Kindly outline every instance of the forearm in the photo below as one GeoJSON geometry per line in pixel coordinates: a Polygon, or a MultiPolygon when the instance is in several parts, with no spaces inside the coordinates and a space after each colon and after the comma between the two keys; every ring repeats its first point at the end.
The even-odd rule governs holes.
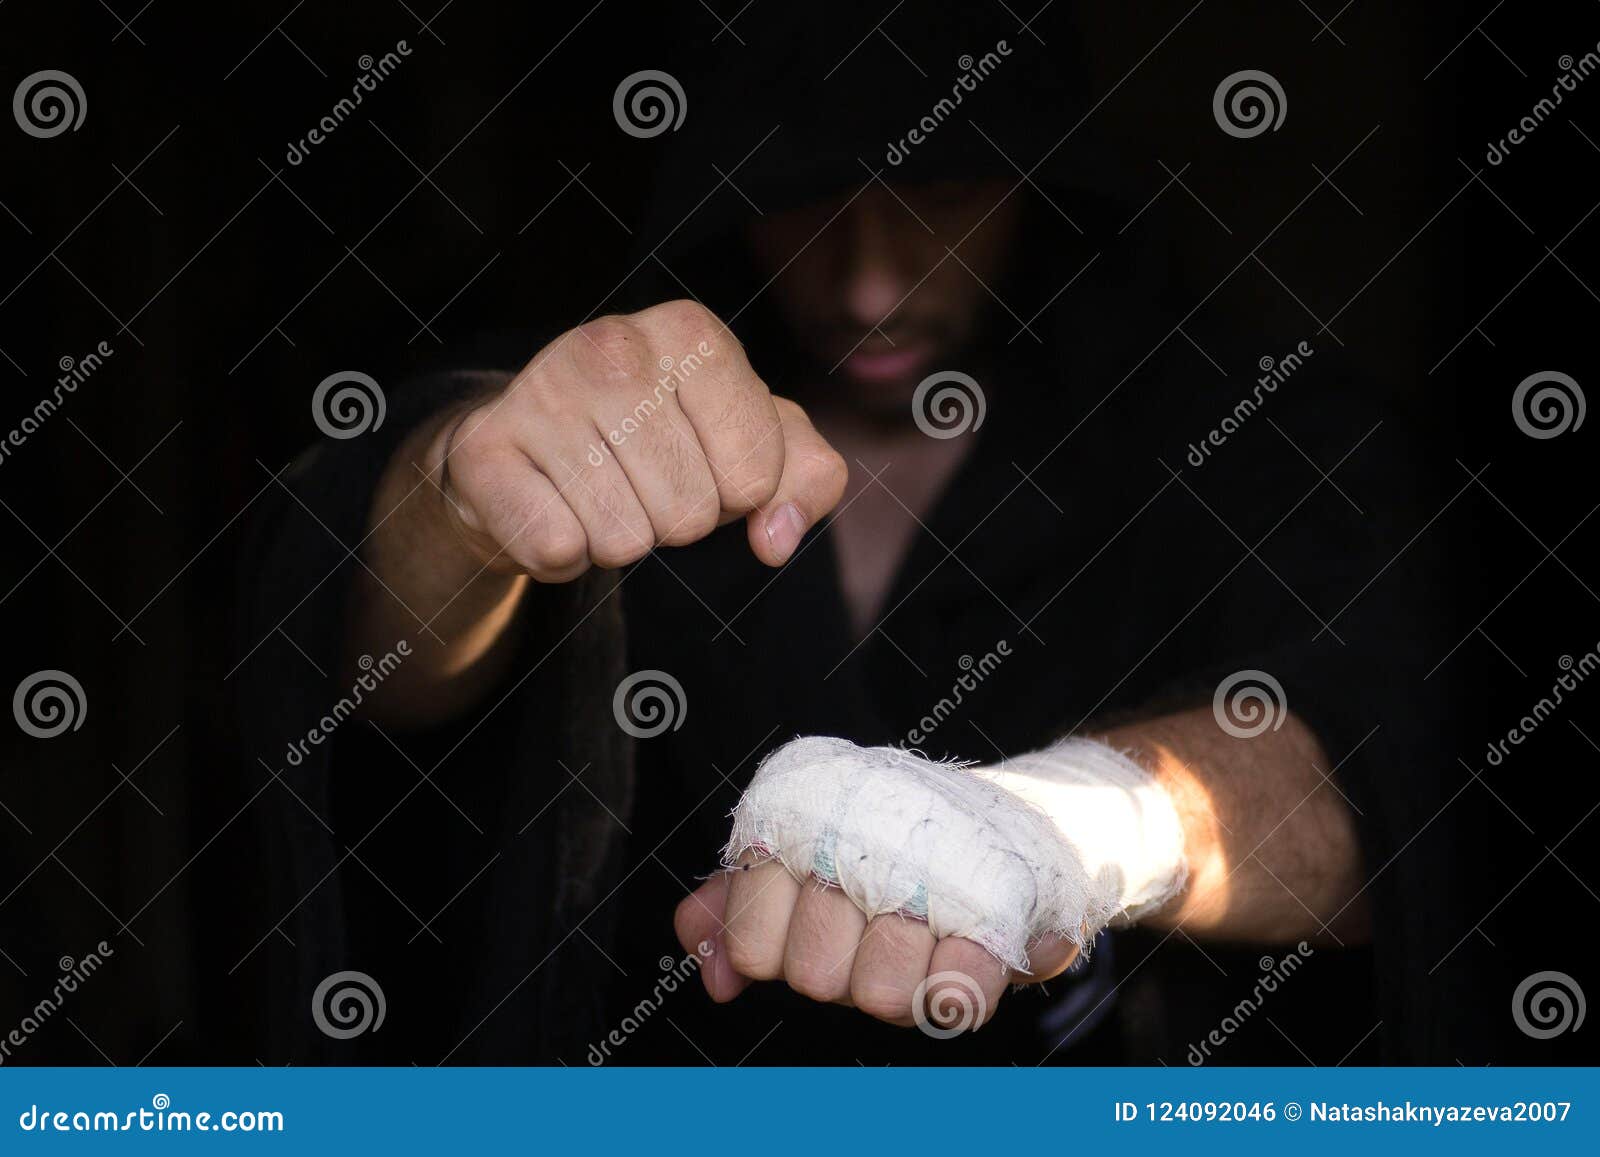
{"type": "Polygon", "coordinates": [[[354,578],[344,674],[357,672],[363,656],[386,652],[401,639],[415,640],[414,652],[367,701],[370,719],[398,727],[426,726],[457,716],[479,703],[504,676],[518,649],[518,619],[538,586],[573,582],[592,567],[620,571],[659,546],[688,546],[734,519],[744,519],[751,550],[765,565],[780,567],[794,554],[805,533],[837,505],[848,475],[844,460],[817,432],[799,406],[771,394],[720,321],[696,302],[679,300],[628,315],[595,318],[547,345],[518,374],[415,432],[392,458],[377,490],[361,569],[354,578]],[[687,381],[659,375],[687,350],[717,366],[687,381]]]}
{"type": "Polygon", "coordinates": [[[467,407],[457,407],[420,426],[398,449],[375,490],[368,535],[354,579],[344,658],[346,677],[359,675],[361,657],[385,655],[401,639],[410,640],[411,654],[364,701],[362,710],[379,725],[401,729],[426,727],[459,715],[481,699],[505,671],[515,650],[515,626],[531,580],[527,575],[485,560],[485,552],[468,545],[443,490],[445,453],[467,407]]]}
{"type": "Polygon", "coordinates": [[[1136,758],[1168,791],[1182,823],[1189,876],[1184,891],[1140,923],[1219,939],[1261,942],[1359,943],[1368,937],[1367,910],[1361,899],[1362,867],[1351,809],[1327,774],[1331,764],[1313,732],[1291,714],[1279,729],[1239,739],[1220,729],[1210,709],[1197,709],[1118,728],[1098,738],[1136,758]]]}
{"type": "Polygon", "coordinates": [[[918,1019],[930,984],[959,976],[992,1009],[1007,982],[1046,980],[1060,972],[1110,921],[1124,917],[1165,931],[1256,943],[1358,943],[1367,936],[1360,863],[1350,811],[1323,771],[1329,763],[1314,734],[1293,716],[1253,739],[1237,739],[1223,730],[1209,710],[1195,710],[1056,743],[985,767],[937,762],[897,747],[866,748],[828,736],[796,739],[765,757],[741,798],[722,860],[728,869],[679,906],[675,926],[686,948],[715,937],[719,964],[704,973],[713,999],[730,1000],[751,980],[783,978],[816,1000],[849,1000],[876,1017],[901,1025],[918,1019]]]}

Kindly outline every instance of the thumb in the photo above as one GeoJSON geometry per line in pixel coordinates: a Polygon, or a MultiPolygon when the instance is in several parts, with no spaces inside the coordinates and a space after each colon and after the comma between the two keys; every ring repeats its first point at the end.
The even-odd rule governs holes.
{"type": "Polygon", "coordinates": [[[781,566],[791,558],[805,534],[836,506],[843,494],[849,471],[842,456],[820,435],[802,409],[789,399],[773,398],[780,418],[785,450],[784,467],[774,498],[747,516],[748,539],[755,555],[769,566],[781,566]]]}
{"type": "Polygon", "coordinates": [[[701,956],[701,976],[709,995],[718,1003],[731,1001],[751,982],[735,972],[727,957],[724,928],[724,916],[729,890],[729,874],[719,872],[679,903],[674,916],[674,929],[682,947],[701,956]],[[710,944],[710,953],[702,952],[700,946],[710,944]]]}

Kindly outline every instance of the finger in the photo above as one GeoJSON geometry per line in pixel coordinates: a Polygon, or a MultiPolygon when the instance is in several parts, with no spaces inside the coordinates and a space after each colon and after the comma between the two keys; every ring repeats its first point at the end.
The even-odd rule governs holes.
{"type": "Polygon", "coordinates": [[[636,561],[650,551],[655,544],[654,529],[627,476],[614,456],[604,450],[604,436],[590,421],[553,418],[522,445],[534,464],[554,486],[584,528],[589,559],[597,566],[616,569],[636,561]]]}
{"type": "Polygon", "coordinates": [[[783,967],[784,977],[791,988],[809,998],[824,1002],[849,1003],[851,980],[857,946],[866,927],[866,916],[841,890],[814,881],[803,886],[789,921],[783,967]]]}
{"type": "Polygon", "coordinates": [[[913,995],[926,976],[935,945],[935,938],[923,922],[891,913],[870,919],[857,950],[851,978],[850,998],[858,1008],[879,1019],[901,1026],[913,1025],[913,995]]]}
{"type": "Polygon", "coordinates": [[[941,1033],[975,1031],[994,1016],[1012,970],[976,942],[961,937],[948,937],[939,941],[932,952],[923,1004],[927,1025],[941,1033]]]}
{"type": "Polygon", "coordinates": [[[1054,978],[1070,967],[1079,955],[1079,948],[1071,940],[1053,934],[1042,937],[1029,946],[1029,972],[1013,972],[1010,982],[1019,984],[1043,982],[1054,978]]]}
{"type": "Polygon", "coordinates": [[[747,361],[743,349],[717,318],[695,302],[679,301],[656,306],[638,316],[654,331],[656,345],[676,359],[672,370],[676,399],[698,438],[715,483],[721,511],[729,515],[742,515],[769,501],[782,474],[785,449],[778,412],[768,388],[747,361]]]}
{"type": "Polygon", "coordinates": [[[514,445],[503,443],[480,449],[464,444],[446,463],[444,498],[454,506],[463,531],[487,559],[489,570],[521,569],[540,582],[561,583],[574,579],[590,566],[585,529],[551,482],[514,445]]]}
{"type": "Polygon", "coordinates": [[[679,546],[696,542],[716,529],[721,516],[718,491],[706,455],[691,424],[671,397],[649,397],[616,420],[606,440],[648,516],[656,544],[679,546]]]}
{"type": "Polygon", "coordinates": [[[729,873],[719,872],[679,903],[674,915],[674,928],[680,943],[685,951],[697,953],[701,960],[700,972],[708,994],[719,1003],[731,1001],[751,982],[735,972],[728,958],[723,923],[729,891],[729,873]]]}
{"type": "Polygon", "coordinates": [[[778,861],[761,861],[752,853],[746,853],[739,866],[732,871],[727,909],[725,913],[727,952],[734,969],[742,976],[757,980],[780,979],[783,974],[784,947],[791,914],[799,895],[800,885],[778,861]]]}
{"type": "Polygon", "coordinates": [[[765,564],[780,566],[792,556],[804,535],[836,506],[843,494],[849,473],[843,458],[817,431],[800,407],[787,399],[775,399],[782,425],[784,446],[783,473],[773,498],[748,515],[748,536],[752,550],[765,564]]]}
{"type": "Polygon", "coordinates": [[[595,423],[602,435],[585,456],[594,466],[597,454],[615,457],[648,517],[654,544],[684,545],[702,538],[717,526],[721,510],[707,455],[677,398],[680,379],[702,368],[698,361],[682,367],[670,356],[652,360],[651,345],[676,342],[679,337],[659,334],[660,320],[647,310],[637,316],[598,318],[574,330],[567,347],[595,423]]]}

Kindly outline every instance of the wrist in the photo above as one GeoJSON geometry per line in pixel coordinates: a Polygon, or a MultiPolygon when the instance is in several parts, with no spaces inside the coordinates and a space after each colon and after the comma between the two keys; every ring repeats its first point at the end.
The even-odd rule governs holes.
{"type": "Polygon", "coordinates": [[[1225,884],[1231,872],[1224,843],[1224,831],[1218,819],[1211,791],[1206,788],[1195,768],[1177,754],[1178,741],[1159,721],[1122,727],[1101,737],[1103,742],[1125,753],[1160,787],[1176,815],[1182,833],[1183,853],[1188,870],[1182,885],[1161,904],[1146,907],[1136,915],[1141,924],[1165,931],[1187,923],[1208,928],[1222,915],[1218,900],[1226,894],[1225,884]]]}
{"type": "Polygon", "coordinates": [[[1085,738],[1067,738],[1037,752],[1004,762],[982,773],[1016,797],[1044,812],[1076,853],[1092,885],[1089,923],[1092,932],[1112,921],[1132,922],[1163,908],[1183,891],[1190,871],[1181,812],[1165,785],[1130,753],[1113,744],[1085,738]]]}

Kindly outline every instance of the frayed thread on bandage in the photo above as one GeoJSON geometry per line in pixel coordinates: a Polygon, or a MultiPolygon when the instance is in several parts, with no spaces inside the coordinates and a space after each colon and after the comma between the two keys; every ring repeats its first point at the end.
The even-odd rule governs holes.
{"type": "Polygon", "coordinates": [[[934,935],[970,938],[1020,973],[1028,970],[1028,946],[1043,935],[1057,935],[1086,952],[1096,933],[1135,900],[1142,904],[1182,884],[1181,832],[1142,813],[1172,807],[1161,790],[1133,763],[1105,746],[1077,739],[993,769],[932,761],[896,748],[862,748],[841,739],[809,738],[788,743],[764,760],[735,811],[723,862],[730,867],[748,852],[781,862],[791,875],[837,885],[869,917],[897,912],[925,919],[934,935]],[[1107,838],[1136,859],[1172,861],[1134,868],[1105,854],[1107,838]],[[1068,746],[1090,747],[1074,764],[1068,746]]]}

